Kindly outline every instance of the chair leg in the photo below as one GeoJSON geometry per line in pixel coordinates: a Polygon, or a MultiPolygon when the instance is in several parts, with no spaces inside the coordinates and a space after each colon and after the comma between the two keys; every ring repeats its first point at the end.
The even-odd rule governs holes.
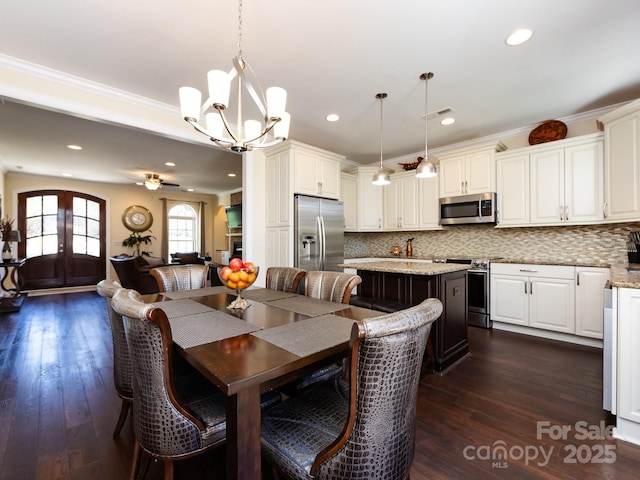
{"type": "Polygon", "coordinates": [[[174,462],[170,460],[166,460],[165,462],[164,460],[164,480],[173,480],[174,476],[174,462]]]}
{"type": "Polygon", "coordinates": [[[113,435],[113,438],[118,438],[127,416],[131,406],[131,402],[127,400],[123,399],[119,416],[113,435]]]}
{"type": "Polygon", "coordinates": [[[136,480],[139,467],[140,463],[140,460],[142,453],[139,443],[136,438],[134,441],[134,446],[132,462],[132,466],[130,476],[130,480],[136,480]]]}

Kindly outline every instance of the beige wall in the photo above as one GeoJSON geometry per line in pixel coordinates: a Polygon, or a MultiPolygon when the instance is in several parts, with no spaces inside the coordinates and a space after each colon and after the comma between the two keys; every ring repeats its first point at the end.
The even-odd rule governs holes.
{"type": "MultiPolygon", "coordinates": [[[[227,244],[224,211],[224,207],[219,207],[218,197],[214,195],[189,194],[168,188],[152,191],[146,190],[143,186],[111,184],[73,180],[73,179],[32,175],[9,172],[4,174],[4,187],[2,191],[3,214],[17,219],[17,193],[44,189],[69,190],[88,194],[107,200],[107,257],[123,253],[132,253],[132,250],[122,246],[122,241],[129,236],[130,232],[122,222],[122,212],[131,205],[140,205],[149,209],[155,219],[150,229],[155,239],[149,249],[156,256],[160,256],[162,223],[162,211],[161,198],[190,201],[205,201],[205,253],[213,255],[216,249],[226,249],[227,244]]],[[[109,276],[116,277],[111,265],[107,261],[109,276]]]]}

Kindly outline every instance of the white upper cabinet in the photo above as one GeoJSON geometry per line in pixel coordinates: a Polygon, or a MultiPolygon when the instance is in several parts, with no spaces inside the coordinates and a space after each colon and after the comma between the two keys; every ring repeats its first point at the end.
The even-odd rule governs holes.
{"type": "Polygon", "coordinates": [[[372,178],[377,169],[368,167],[358,168],[357,180],[357,197],[358,201],[357,216],[357,231],[382,231],[383,227],[383,187],[372,184],[372,178]]]}
{"type": "Polygon", "coordinates": [[[419,219],[419,225],[418,226],[420,230],[433,229],[443,229],[439,222],[439,208],[438,177],[423,178],[418,179],[418,197],[419,207],[418,211],[419,219]]]}
{"type": "Polygon", "coordinates": [[[485,147],[438,156],[440,164],[438,175],[439,179],[439,197],[448,197],[479,193],[496,192],[495,178],[496,174],[494,157],[496,145],[485,147]]]}
{"type": "Polygon", "coordinates": [[[292,143],[294,158],[294,193],[316,196],[327,198],[338,199],[340,192],[340,167],[343,157],[337,155],[323,150],[295,143],[292,143]]]}
{"type": "Polygon", "coordinates": [[[637,100],[607,114],[599,119],[604,125],[605,144],[604,157],[604,192],[605,199],[604,210],[605,220],[611,222],[640,220],[640,100],[637,100]]]}
{"type": "Polygon", "coordinates": [[[345,231],[357,231],[357,176],[352,174],[342,173],[341,176],[340,199],[343,203],[344,213],[344,227],[345,231]]]}
{"type": "Polygon", "coordinates": [[[602,134],[597,133],[496,154],[498,217],[498,226],[554,225],[599,223],[603,221],[603,149],[602,134]]]}
{"type": "Polygon", "coordinates": [[[391,176],[391,183],[383,188],[384,220],[384,230],[398,230],[417,229],[419,226],[419,199],[418,188],[420,179],[415,176],[415,171],[409,171],[404,173],[396,173],[391,176]]]}

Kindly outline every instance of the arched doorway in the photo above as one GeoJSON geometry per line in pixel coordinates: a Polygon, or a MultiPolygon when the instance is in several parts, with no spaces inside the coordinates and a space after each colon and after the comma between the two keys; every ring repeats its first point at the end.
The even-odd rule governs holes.
{"type": "Polygon", "coordinates": [[[41,190],[18,194],[18,228],[22,235],[22,240],[18,247],[19,257],[28,259],[21,271],[24,289],[35,289],[93,285],[106,277],[106,204],[105,200],[83,193],[57,190],[41,190]]]}

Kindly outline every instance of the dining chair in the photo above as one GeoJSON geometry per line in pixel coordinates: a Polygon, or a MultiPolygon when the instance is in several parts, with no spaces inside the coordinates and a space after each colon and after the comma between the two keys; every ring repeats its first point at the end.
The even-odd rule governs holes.
{"type": "Polygon", "coordinates": [[[135,439],[131,478],[137,478],[143,453],[155,460],[164,462],[164,480],[173,480],[174,461],[192,457],[223,443],[226,437],[226,421],[225,396],[195,370],[189,375],[174,376],[172,367],[173,345],[171,328],[164,310],[141,302],[141,296],[135,291],[122,288],[115,292],[112,299],[112,307],[118,315],[122,316],[132,363],[133,381],[133,420],[135,439]]]}
{"type": "Polygon", "coordinates": [[[309,271],[306,276],[305,281],[305,295],[314,298],[340,303],[348,304],[351,293],[354,287],[363,282],[360,276],[342,272],[326,271],[309,271]]]}
{"type": "Polygon", "coordinates": [[[150,273],[155,278],[160,293],[165,292],[188,290],[204,288],[206,284],[209,266],[201,264],[190,264],[188,265],[174,265],[158,267],[151,269],[150,273]]]}
{"type": "Polygon", "coordinates": [[[298,293],[299,286],[301,286],[301,280],[305,278],[307,271],[302,269],[293,267],[268,267],[266,274],[266,288],[293,293],[298,293]]]}
{"type": "Polygon", "coordinates": [[[379,480],[408,480],[414,453],[416,402],[422,362],[426,343],[432,324],[442,313],[442,304],[439,299],[431,298],[411,308],[382,316],[358,321],[353,326],[350,343],[349,372],[347,379],[336,378],[317,384],[298,395],[290,398],[263,412],[261,438],[263,457],[272,465],[275,475],[282,474],[292,480],[347,480],[356,479],[379,480]]]}
{"type": "Polygon", "coordinates": [[[113,435],[114,439],[118,437],[123,426],[131,406],[133,399],[132,374],[131,360],[126,339],[122,316],[116,313],[111,306],[113,294],[121,287],[120,283],[114,280],[104,279],[97,284],[97,293],[105,299],[110,325],[112,341],[114,367],[113,372],[114,383],[117,395],[121,398],[122,403],[118,420],[113,435]]]}

